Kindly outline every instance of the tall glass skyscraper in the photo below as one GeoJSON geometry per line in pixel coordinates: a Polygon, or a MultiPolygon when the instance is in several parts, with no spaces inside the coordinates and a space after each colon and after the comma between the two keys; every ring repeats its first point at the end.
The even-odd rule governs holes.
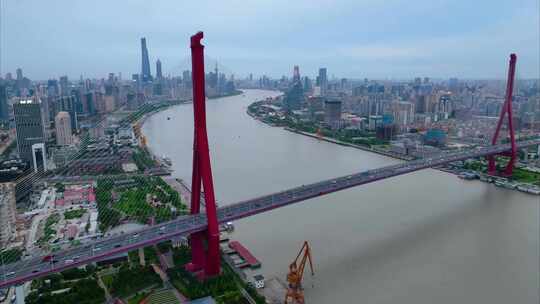
{"type": "Polygon", "coordinates": [[[161,79],[163,77],[162,74],[162,65],[160,60],[158,59],[156,62],[156,77],[157,79],[161,79]]]}
{"type": "Polygon", "coordinates": [[[17,146],[20,158],[31,164],[33,160],[32,151],[32,145],[45,142],[45,138],[41,108],[41,100],[21,100],[13,105],[17,139],[17,146]]]}
{"type": "Polygon", "coordinates": [[[142,37],[141,40],[142,61],[141,78],[141,79],[143,83],[150,82],[152,79],[150,68],[149,57],[147,48],[146,43],[146,38],[142,37]]]}
{"type": "Polygon", "coordinates": [[[6,85],[2,83],[1,79],[0,82],[0,120],[5,120],[9,119],[8,106],[7,94],[6,85]]]}
{"type": "Polygon", "coordinates": [[[319,77],[318,75],[320,89],[322,97],[327,95],[328,86],[327,71],[327,69],[325,68],[320,68],[319,71],[319,77]]]}

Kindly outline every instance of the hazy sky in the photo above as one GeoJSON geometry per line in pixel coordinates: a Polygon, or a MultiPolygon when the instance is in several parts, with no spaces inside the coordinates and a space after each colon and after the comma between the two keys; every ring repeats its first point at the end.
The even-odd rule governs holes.
{"type": "Polygon", "coordinates": [[[155,74],[155,59],[161,58],[164,73],[176,75],[187,65],[189,56],[189,36],[199,30],[205,31],[206,54],[218,60],[240,78],[251,72],[255,75],[266,74],[272,76],[291,75],[293,66],[299,64],[301,75],[316,75],[318,67],[327,67],[330,76],[360,78],[408,78],[416,76],[475,78],[504,78],[509,52],[518,53],[518,77],[525,78],[540,77],[540,17],[539,0],[254,0],[195,0],[0,0],[2,6],[1,19],[1,60],[0,73],[13,72],[19,66],[30,79],[45,79],[66,74],[71,78],[86,77],[105,77],[109,72],[122,73],[124,79],[140,71],[140,37],[146,37],[148,45],[153,74],[155,74]]]}

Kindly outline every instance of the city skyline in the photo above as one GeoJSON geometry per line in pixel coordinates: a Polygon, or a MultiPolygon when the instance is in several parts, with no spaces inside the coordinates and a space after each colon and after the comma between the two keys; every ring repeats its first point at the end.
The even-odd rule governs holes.
{"type": "Polygon", "coordinates": [[[77,4],[51,6],[45,3],[22,1],[15,3],[3,3],[1,38],[2,45],[0,73],[4,75],[20,67],[30,79],[42,80],[67,74],[71,78],[100,78],[111,72],[122,72],[126,79],[140,69],[140,37],[147,37],[151,67],[158,58],[164,63],[163,75],[180,75],[189,59],[188,37],[191,32],[201,29],[207,33],[207,53],[232,69],[237,76],[243,77],[251,73],[275,77],[290,75],[293,65],[299,65],[303,75],[315,76],[319,67],[327,67],[329,74],[348,78],[409,79],[419,75],[433,78],[504,79],[506,71],[502,67],[507,53],[516,52],[520,59],[517,71],[517,78],[539,78],[538,2],[530,0],[515,8],[506,3],[473,3],[444,1],[440,3],[421,2],[413,11],[405,7],[406,2],[396,1],[383,4],[366,1],[360,3],[345,1],[336,3],[324,1],[314,8],[303,1],[287,4],[288,10],[277,10],[279,3],[266,3],[248,4],[239,2],[229,7],[204,2],[191,18],[186,13],[195,10],[194,4],[173,5],[169,3],[146,5],[108,5],[106,10],[101,9],[98,1],[92,8],[77,4]],[[205,26],[201,27],[197,18],[212,11],[219,11],[223,15],[205,19],[205,26]],[[31,55],[37,48],[47,54],[47,60],[31,55]],[[91,11],[99,9],[100,23],[96,24],[91,11]],[[17,11],[29,12],[27,18],[15,18],[17,11]],[[32,18],[33,14],[47,15],[52,18],[32,18]],[[139,20],[156,20],[141,24],[139,20]],[[483,12],[481,16],[473,14],[479,10],[483,12]]]}
{"type": "Polygon", "coordinates": [[[256,303],[302,303],[341,303],[380,302],[381,289],[389,304],[396,298],[407,304],[439,302],[453,304],[458,296],[484,303],[538,303],[535,292],[538,257],[534,251],[538,219],[534,215],[540,193],[540,82],[516,77],[516,65],[522,58],[513,53],[504,55],[505,64],[496,68],[507,73],[506,80],[470,80],[462,77],[436,78],[421,73],[404,81],[341,78],[324,59],[314,71],[295,61],[281,77],[233,75],[209,56],[205,59],[205,47],[211,47],[200,30],[190,37],[191,71],[183,68],[181,77],[162,76],[170,64],[152,49],[153,38],[145,34],[138,38],[138,73],[109,72],[107,78],[91,79],[67,75],[38,82],[21,67],[0,80],[0,229],[0,300],[28,304],[83,303],[180,303],[201,299],[227,304],[256,303]],[[307,259],[317,271],[318,284],[301,274],[307,259]],[[301,240],[306,240],[295,260],[281,255],[301,240]],[[513,273],[524,280],[500,280],[498,274],[513,273]],[[286,207],[306,201],[307,207],[286,207]]]}

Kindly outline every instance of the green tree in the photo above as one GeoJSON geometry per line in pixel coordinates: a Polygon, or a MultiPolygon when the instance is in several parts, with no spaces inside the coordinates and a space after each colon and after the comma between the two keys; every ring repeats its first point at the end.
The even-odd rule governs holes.
{"type": "Polygon", "coordinates": [[[65,190],[65,185],[62,183],[59,182],[55,184],[56,191],[59,192],[64,192],[65,190]]]}

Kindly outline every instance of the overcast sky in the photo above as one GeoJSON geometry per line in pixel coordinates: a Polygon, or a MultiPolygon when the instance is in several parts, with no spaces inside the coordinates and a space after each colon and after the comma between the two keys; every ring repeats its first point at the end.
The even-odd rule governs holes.
{"type": "Polygon", "coordinates": [[[0,0],[2,7],[1,18],[0,73],[13,72],[19,66],[30,79],[44,79],[66,75],[71,78],[86,77],[105,77],[109,72],[122,73],[124,79],[140,71],[140,37],[146,37],[154,75],[156,58],[162,61],[164,74],[179,74],[189,63],[189,36],[199,30],[205,31],[206,53],[241,78],[248,74],[278,76],[292,74],[293,65],[299,64],[301,75],[315,76],[319,67],[327,67],[329,76],[359,78],[410,78],[416,76],[474,78],[505,78],[509,52],[515,52],[518,56],[517,75],[521,78],[538,78],[540,73],[540,49],[539,0],[253,0],[194,0],[0,0]]]}

